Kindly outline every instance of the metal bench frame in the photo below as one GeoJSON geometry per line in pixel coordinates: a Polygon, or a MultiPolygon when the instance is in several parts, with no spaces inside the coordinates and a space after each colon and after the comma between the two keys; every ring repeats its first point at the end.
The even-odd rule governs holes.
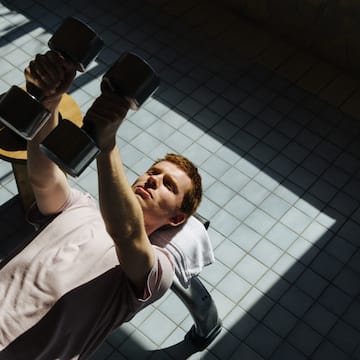
{"type": "MultiPolygon", "coordinates": [[[[185,338],[191,341],[192,344],[201,349],[209,345],[217,336],[221,331],[222,325],[215,303],[210,294],[197,275],[191,279],[188,289],[183,286],[176,277],[171,287],[172,291],[176,294],[188,309],[194,321],[194,324],[186,335],[185,338]]],[[[193,215],[203,224],[206,230],[208,229],[210,222],[198,214],[193,215]]]]}

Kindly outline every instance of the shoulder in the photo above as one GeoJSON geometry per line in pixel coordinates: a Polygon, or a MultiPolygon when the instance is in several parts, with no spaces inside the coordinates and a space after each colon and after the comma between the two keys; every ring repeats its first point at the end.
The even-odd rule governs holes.
{"type": "Polygon", "coordinates": [[[94,198],[90,195],[79,190],[74,188],[70,188],[69,194],[67,198],[60,208],[52,215],[43,215],[40,211],[36,203],[33,203],[27,213],[26,217],[28,222],[30,223],[36,228],[42,227],[50,222],[60,214],[65,212],[71,209],[81,207],[89,207],[96,208],[97,206],[94,198]]]}
{"type": "Polygon", "coordinates": [[[172,261],[171,257],[167,250],[154,245],[152,246],[154,253],[154,261],[153,266],[150,271],[148,275],[146,283],[146,287],[144,290],[144,297],[138,300],[147,301],[151,298],[151,302],[161,297],[170,287],[173,281],[175,274],[174,265],[172,261]]]}
{"type": "Polygon", "coordinates": [[[154,265],[155,269],[157,267],[163,271],[166,271],[172,274],[174,273],[175,269],[173,261],[171,255],[166,249],[159,247],[155,245],[151,245],[154,251],[155,258],[154,265]]]}

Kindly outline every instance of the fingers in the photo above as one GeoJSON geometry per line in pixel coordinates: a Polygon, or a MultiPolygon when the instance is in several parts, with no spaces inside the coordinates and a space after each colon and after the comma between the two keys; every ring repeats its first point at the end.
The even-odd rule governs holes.
{"type": "Polygon", "coordinates": [[[69,87],[76,73],[75,66],[65,59],[59,54],[53,51],[49,51],[42,55],[37,55],[34,60],[30,62],[29,66],[25,70],[25,76],[27,81],[32,83],[43,90],[48,96],[64,89],[65,90],[69,87]]]}
{"type": "Polygon", "coordinates": [[[36,81],[36,85],[37,85],[43,89],[46,90],[50,88],[56,88],[61,82],[63,78],[63,73],[59,64],[58,61],[54,60],[56,54],[50,54],[48,53],[44,55],[37,55],[34,60],[30,62],[25,74],[31,78],[36,81]]]}
{"type": "Polygon", "coordinates": [[[114,118],[113,120],[117,120],[115,118],[124,118],[129,108],[129,104],[126,99],[116,94],[112,93],[106,93],[108,94],[103,94],[98,97],[94,102],[90,109],[91,110],[99,114],[103,114],[104,117],[114,118]]]}
{"type": "Polygon", "coordinates": [[[112,92],[104,92],[94,102],[87,112],[84,118],[84,126],[94,140],[101,151],[104,151],[112,149],[116,143],[116,135],[119,127],[126,116],[129,109],[129,102],[123,97],[112,92]]]}
{"type": "MultiPolygon", "coordinates": [[[[103,78],[101,82],[101,90],[102,94],[106,95],[107,94],[113,94],[113,96],[117,96],[118,97],[120,96],[113,87],[111,83],[108,78],[103,78]]],[[[135,102],[132,98],[128,97],[122,97],[122,100],[120,101],[124,101],[126,100],[128,108],[132,109],[133,110],[137,110],[138,108],[137,104],[135,102]]]]}
{"type": "Polygon", "coordinates": [[[84,123],[97,130],[96,131],[100,133],[114,133],[120,125],[124,119],[126,115],[129,108],[128,103],[126,100],[118,95],[110,94],[103,94],[97,98],[92,105],[88,110],[84,119],[84,123]]]}
{"type": "Polygon", "coordinates": [[[49,86],[58,86],[64,78],[64,71],[61,65],[62,59],[57,54],[53,52],[49,52],[47,55],[43,56],[37,55],[37,62],[33,62],[33,66],[37,72],[37,73],[45,83],[49,86]]]}

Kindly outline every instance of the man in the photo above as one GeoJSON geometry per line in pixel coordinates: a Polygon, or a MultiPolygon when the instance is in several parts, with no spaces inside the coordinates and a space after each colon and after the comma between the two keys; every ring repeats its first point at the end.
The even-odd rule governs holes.
{"type": "MultiPolygon", "coordinates": [[[[148,236],[159,227],[181,225],[196,210],[201,198],[201,179],[195,166],[182,156],[170,154],[157,162],[131,186],[127,181],[119,150],[116,144],[116,133],[129,108],[128,101],[104,88],[87,113],[84,119],[92,129],[92,134],[101,150],[97,160],[100,212],[90,196],[69,187],[65,174],[40,151],[39,144],[57,124],[59,102],[63,93],[67,91],[75,75],[75,68],[58,54],[50,51],[44,55],[38,55],[25,70],[27,84],[33,84],[40,88],[45,95],[43,103],[52,113],[51,119],[28,145],[28,172],[36,200],[36,208],[30,213],[30,220],[47,218],[52,220],[19,254],[6,263],[0,271],[0,359],[67,359],[87,359],[108,334],[124,322],[129,320],[141,309],[161,297],[171,285],[174,273],[173,266],[166,251],[151,244],[148,236]]],[[[67,141],[76,141],[76,139],[64,139],[64,147],[67,141]]]]}

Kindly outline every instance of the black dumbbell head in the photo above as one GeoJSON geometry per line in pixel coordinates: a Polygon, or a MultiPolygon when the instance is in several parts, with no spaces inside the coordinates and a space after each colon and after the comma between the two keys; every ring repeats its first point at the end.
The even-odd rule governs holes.
{"type": "Polygon", "coordinates": [[[68,58],[76,64],[77,64],[77,70],[83,72],[90,63],[100,52],[104,45],[103,41],[93,29],[81,21],[73,17],[69,17],[64,21],[50,39],[48,45],[51,50],[61,53],[64,56],[68,58]]]}
{"type": "Polygon", "coordinates": [[[34,137],[50,117],[50,112],[39,102],[27,92],[16,86],[12,86],[6,93],[1,96],[0,103],[0,121],[17,134],[25,139],[30,140],[34,137]]]}
{"type": "Polygon", "coordinates": [[[160,84],[160,80],[159,78],[149,64],[141,58],[133,53],[126,53],[120,57],[104,75],[103,80],[107,81],[113,90],[123,96],[132,99],[137,107],[140,107],[147,99],[150,96],[154,93],[160,84]]]}
{"type": "Polygon", "coordinates": [[[96,157],[100,151],[96,144],[86,132],[67,119],[62,119],[59,124],[43,141],[40,145],[41,150],[65,172],[74,177],[78,177],[96,157]]]}

